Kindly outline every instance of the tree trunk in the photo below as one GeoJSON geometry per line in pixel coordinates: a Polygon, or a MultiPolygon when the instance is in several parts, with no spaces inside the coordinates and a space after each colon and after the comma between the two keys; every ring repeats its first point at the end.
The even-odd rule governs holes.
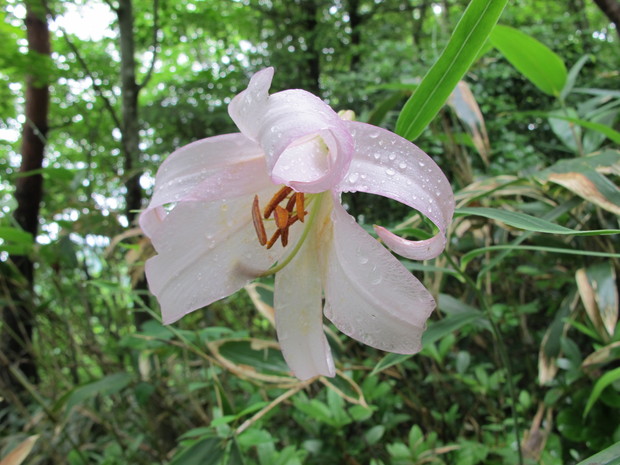
{"type": "Polygon", "coordinates": [[[362,18],[359,9],[359,0],[349,0],[348,5],[349,22],[351,30],[351,34],[350,38],[351,42],[351,52],[350,71],[356,71],[359,67],[361,59],[361,55],[360,44],[361,46],[362,18]]]}
{"type": "MultiPolygon", "coordinates": [[[[16,178],[15,195],[17,206],[13,216],[18,225],[35,238],[38,232],[39,213],[43,192],[43,179],[41,173],[29,174],[42,168],[46,136],[48,128],[49,91],[46,76],[33,73],[27,77],[25,97],[25,121],[22,132],[20,176],[16,178]]],[[[0,350],[14,367],[20,370],[30,381],[37,382],[37,373],[31,341],[35,325],[33,295],[34,267],[29,255],[10,255],[10,260],[21,276],[2,276],[2,290],[7,299],[2,311],[3,333],[0,339],[0,350]]],[[[35,4],[25,1],[27,14],[25,20],[29,54],[34,55],[40,54],[49,57],[51,53],[50,38],[43,2],[35,4]]],[[[4,383],[18,392],[22,389],[20,384],[8,375],[8,370],[2,369],[0,375],[4,383]]]]}
{"type": "Polygon", "coordinates": [[[620,2],[617,0],[593,0],[596,4],[612,23],[614,23],[616,32],[620,38],[620,2]]]}
{"type": "Polygon", "coordinates": [[[307,0],[303,3],[303,14],[304,16],[302,21],[305,31],[307,31],[308,49],[306,61],[309,77],[307,90],[318,96],[321,96],[320,83],[320,58],[321,52],[317,43],[318,33],[319,35],[317,18],[318,12],[318,6],[315,0],[307,0]]]}
{"type": "Polygon", "coordinates": [[[414,7],[411,12],[413,24],[412,25],[412,39],[414,48],[418,51],[421,51],[422,47],[421,45],[423,32],[423,27],[429,5],[425,0],[417,8],[419,11],[419,18],[416,20],[413,14],[414,7]]]}
{"type": "Polygon", "coordinates": [[[135,68],[135,51],[133,27],[134,23],[132,0],[120,0],[117,12],[119,24],[121,61],[122,120],[124,125],[121,129],[122,139],[122,147],[124,159],[124,170],[126,191],[126,216],[131,224],[135,218],[135,212],[141,208],[142,192],[139,182],[140,174],[135,167],[139,162],[140,151],[139,144],[138,95],[140,89],[136,81],[135,68]]]}

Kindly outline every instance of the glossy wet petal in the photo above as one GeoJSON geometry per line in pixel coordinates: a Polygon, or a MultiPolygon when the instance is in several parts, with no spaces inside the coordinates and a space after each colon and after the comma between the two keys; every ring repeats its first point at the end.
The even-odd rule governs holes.
{"type": "Polygon", "coordinates": [[[321,249],[321,264],[326,303],[325,314],[339,330],[353,338],[370,346],[386,351],[409,354],[421,351],[421,338],[427,319],[435,306],[433,298],[420,282],[386,249],[377,241],[367,234],[336,201],[331,212],[332,222],[331,231],[325,230],[322,235],[330,234],[332,239],[327,247],[321,249]]]}
{"type": "Polygon", "coordinates": [[[297,190],[309,193],[316,193],[331,189],[345,174],[350,163],[353,151],[353,141],[344,123],[332,109],[319,98],[303,90],[288,90],[268,96],[268,91],[273,73],[273,69],[269,68],[254,74],[247,89],[235,97],[229,106],[229,113],[243,134],[259,143],[265,153],[268,171],[275,184],[285,184],[297,190]]]}
{"type": "MultiPolygon", "coordinates": [[[[198,202],[182,202],[176,205],[156,229],[151,239],[158,254],[146,262],[146,274],[151,292],[157,297],[161,307],[164,323],[171,323],[188,313],[232,294],[270,267],[282,255],[282,248],[278,247],[268,250],[259,245],[252,223],[251,208],[253,197],[248,196],[228,201],[198,202]]],[[[273,188],[261,193],[265,198],[274,193],[273,188]]]]}
{"type": "Polygon", "coordinates": [[[179,201],[205,201],[229,199],[257,192],[273,185],[267,174],[263,155],[259,146],[241,134],[230,134],[201,140],[178,149],[164,161],[157,172],[153,196],[148,207],[141,216],[140,225],[149,237],[165,216],[165,210],[159,207],[179,201]]]}
{"type": "Polygon", "coordinates": [[[323,330],[321,278],[316,254],[311,237],[285,269],[276,275],[274,299],[277,335],[285,360],[295,375],[302,380],[308,379],[318,375],[334,376],[335,370],[330,348],[323,330]]]}
{"type": "Polygon", "coordinates": [[[396,200],[417,210],[426,216],[438,227],[440,232],[432,238],[424,241],[409,241],[401,238],[381,227],[376,227],[377,235],[395,252],[405,257],[415,259],[430,259],[440,254],[446,244],[445,233],[454,213],[454,198],[449,182],[435,162],[414,144],[386,130],[362,123],[354,122],[346,122],[355,140],[356,149],[348,174],[335,189],[342,192],[363,192],[381,195],[396,200]]]}

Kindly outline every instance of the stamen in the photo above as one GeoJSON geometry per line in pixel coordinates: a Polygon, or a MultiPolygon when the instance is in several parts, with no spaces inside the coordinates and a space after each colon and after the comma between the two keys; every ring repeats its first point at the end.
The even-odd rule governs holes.
{"type": "Polygon", "coordinates": [[[252,214],[253,224],[260,244],[263,246],[267,243],[267,237],[263,221],[261,217],[258,196],[256,195],[253,202],[252,209],[252,214]]]}
{"type": "MultiPolygon", "coordinates": [[[[261,275],[262,277],[273,275],[280,271],[288,265],[298,253],[307,237],[318,214],[322,209],[321,205],[326,195],[324,193],[312,197],[313,207],[310,211],[308,221],[306,222],[301,235],[297,240],[292,249],[286,257],[261,275]]],[[[269,242],[275,242],[281,234],[279,228],[269,242]]],[[[294,222],[298,220],[298,214],[288,220],[294,222]]],[[[268,244],[268,248],[272,246],[268,244]]]]}
{"type": "Polygon", "coordinates": [[[288,243],[289,230],[288,227],[285,229],[281,230],[281,241],[282,247],[286,247],[288,243]]]}
{"type": "Polygon", "coordinates": [[[295,223],[295,222],[299,220],[299,219],[298,215],[293,215],[295,216],[290,217],[288,221],[288,227],[289,227],[295,223]]]}
{"type": "Polygon", "coordinates": [[[289,216],[289,212],[285,209],[278,205],[274,209],[274,216],[277,228],[280,230],[285,230],[288,226],[289,216]]]}
{"type": "Polygon", "coordinates": [[[304,194],[300,192],[296,193],[295,197],[296,201],[296,209],[297,215],[302,223],[304,222],[305,213],[304,208],[304,194]]]}
{"type": "Polygon", "coordinates": [[[283,186],[272,198],[267,205],[264,210],[263,215],[266,220],[275,209],[277,205],[281,202],[288,196],[291,191],[292,193],[292,188],[287,186],[283,186]]]}
{"type": "Polygon", "coordinates": [[[297,201],[297,195],[298,197],[299,193],[293,193],[291,197],[289,199],[286,205],[285,209],[290,213],[294,212],[293,211],[293,207],[296,205],[297,201]]]}
{"type": "Polygon", "coordinates": [[[271,249],[280,236],[282,231],[283,230],[277,229],[275,233],[273,235],[269,240],[266,245],[266,249],[271,249]]]}

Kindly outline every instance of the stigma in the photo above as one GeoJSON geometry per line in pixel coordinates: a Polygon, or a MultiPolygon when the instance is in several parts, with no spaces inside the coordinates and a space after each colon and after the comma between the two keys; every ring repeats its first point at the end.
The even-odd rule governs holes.
{"type": "Polygon", "coordinates": [[[261,246],[271,249],[276,242],[280,239],[282,247],[288,246],[289,228],[298,221],[303,223],[306,215],[308,213],[305,209],[305,198],[304,193],[298,192],[294,192],[289,186],[284,186],[278,190],[266,205],[262,212],[260,208],[258,195],[255,196],[252,206],[252,219],[258,240],[261,246]],[[264,220],[269,220],[270,218],[275,222],[276,230],[268,240],[264,220]]]}

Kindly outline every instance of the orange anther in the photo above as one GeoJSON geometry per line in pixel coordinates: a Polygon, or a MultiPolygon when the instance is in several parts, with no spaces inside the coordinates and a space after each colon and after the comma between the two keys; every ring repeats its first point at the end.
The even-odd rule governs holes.
{"type": "Polygon", "coordinates": [[[280,236],[281,235],[281,231],[282,230],[278,229],[276,231],[267,243],[266,246],[267,249],[271,249],[272,247],[280,236]]]}
{"type": "Polygon", "coordinates": [[[288,237],[289,229],[287,228],[285,229],[283,229],[281,233],[281,243],[283,247],[286,247],[288,243],[288,237]]]}
{"type": "Polygon", "coordinates": [[[296,201],[296,209],[297,215],[299,219],[303,224],[305,215],[304,206],[304,194],[300,192],[296,193],[295,197],[296,201]]]}
{"type": "Polygon", "coordinates": [[[269,218],[274,210],[275,210],[276,206],[286,198],[293,189],[287,186],[283,186],[272,198],[266,206],[264,210],[263,215],[265,219],[269,218]]]}
{"type": "Polygon", "coordinates": [[[290,213],[292,213],[295,205],[296,205],[296,201],[297,197],[299,194],[297,193],[293,193],[289,199],[286,205],[286,210],[290,213]]]}
{"type": "Polygon", "coordinates": [[[253,202],[252,209],[252,214],[253,224],[260,244],[263,246],[267,243],[267,238],[263,220],[260,213],[259,202],[258,196],[256,195],[253,202]]]}
{"type": "Polygon", "coordinates": [[[289,216],[289,212],[284,208],[278,205],[274,209],[274,216],[277,228],[284,231],[288,226],[289,216]]]}

